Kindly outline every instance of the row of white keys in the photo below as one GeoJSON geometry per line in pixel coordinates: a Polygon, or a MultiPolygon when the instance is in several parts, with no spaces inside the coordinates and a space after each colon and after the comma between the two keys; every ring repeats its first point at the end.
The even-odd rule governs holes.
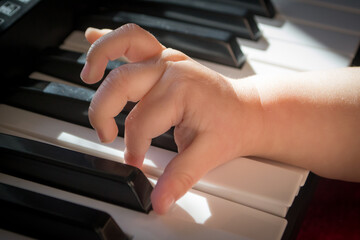
{"type": "Polygon", "coordinates": [[[297,22],[311,26],[327,29],[333,31],[341,32],[347,34],[351,34],[356,36],[360,36],[359,13],[358,11],[343,11],[340,9],[330,7],[325,4],[321,5],[315,4],[316,0],[315,1],[307,0],[273,0],[274,4],[278,11],[280,15],[297,22]]]}
{"type": "MultiPolygon", "coordinates": [[[[241,236],[245,236],[251,239],[267,239],[270,235],[272,239],[280,239],[286,225],[286,220],[280,217],[270,214],[230,201],[192,189],[176,202],[176,205],[165,215],[170,218],[174,218],[193,223],[201,224],[207,227],[223,230],[241,236]],[[263,229],[263,231],[258,231],[255,229],[263,229]]],[[[123,148],[119,149],[112,146],[107,146],[97,143],[97,137],[93,130],[58,120],[46,117],[26,111],[4,105],[0,105],[0,132],[44,142],[58,146],[68,148],[96,156],[103,157],[116,161],[123,162],[123,148]],[[25,119],[22,121],[15,119],[25,119]]],[[[153,167],[153,160],[147,158],[145,165],[153,167]]],[[[123,141],[120,139],[115,144],[123,145],[123,141]]],[[[148,175],[153,183],[157,179],[148,175]]],[[[0,179],[3,181],[3,175],[0,179]]],[[[114,215],[110,211],[109,214],[114,215]]]]}
{"type": "Polygon", "coordinates": [[[339,11],[335,9],[318,6],[304,1],[288,0],[275,0],[274,4],[279,13],[274,19],[270,19],[261,17],[256,18],[259,24],[259,28],[263,33],[263,39],[255,43],[240,38],[239,41],[242,45],[242,49],[249,59],[279,66],[284,68],[293,69],[299,71],[305,71],[345,67],[350,65],[359,44],[360,34],[360,14],[348,12],[339,11]]]}
{"type": "Polygon", "coordinates": [[[297,71],[308,71],[328,69],[343,67],[348,66],[351,62],[351,58],[341,53],[333,52],[327,50],[300,45],[280,40],[267,38],[269,45],[266,50],[258,49],[251,47],[246,47],[248,41],[238,39],[242,44],[242,49],[248,59],[265,63],[272,64],[297,71]]]}
{"type": "Polygon", "coordinates": [[[243,51],[247,56],[247,58],[253,61],[258,61],[297,71],[305,71],[344,67],[349,66],[359,45],[360,33],[360,14],[355,12],[340,11],[337,9],[315,5],[311,0],[296,1],[298,0],[274,0],[273,2],[279,13],[274,19],[259,17],[256,18],[260,29],[263,33],[263,38],[259,41],[255,43],[244,39],[239,39],[243,51]]]}
{"type": "Polygon", "coordinates": [[[347,12],[360,13],[360,1],[356,0],[302,0],[302,1],[317,5],[326,7],[333,8],[338,10],[347,12]]]}
{"type": "MultiPolygon", "coordinates": [[[[359,37],[351,34],[346,34],[334,31],[330,31],[325,29],[298,23],[289,19],[284,16],[278,16],[274,19],[270,19],[262,17],[255,17],[264,36],[268,39],[280,40],[286,42],[311,48],[321,49],[334,52],[341,56],[345,56],[348,58],[352,58],[356,52],[359,40],[359,37]]],[[[296,58],[296,55],[291,56],[296,58]]],[[[318,52],[314,52],[315,55],[318,52]]]]}

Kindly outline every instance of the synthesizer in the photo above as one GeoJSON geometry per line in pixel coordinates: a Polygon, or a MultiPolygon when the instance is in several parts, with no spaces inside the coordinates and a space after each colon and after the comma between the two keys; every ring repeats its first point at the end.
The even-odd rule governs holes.
{"type": "MultiPolygon", "coordinates": [[[[153,140],[142,169],[128,169],[123,160],[125,146],[123,138],[124,121],[133,104],[129,103],[116,120],[120,130],[117,139],[111,144],[101,144],[87,120],[87,108],[97,87],[82,84],[79,75],[90,46],[83,35],[86,27],[115,28],[127,22],[134,22],[153,33],[164,45],[181,50],[206,66],[227,76],[239,79],[256,74],[289,74],[299,72],[344,67],[359,64],[360,20],[360,4],[355,0],[225,0],[191,0],[81,1],[0,0],[0,48],[4,61],[0,75],[3,83],[0,102],[0,201],[6,216],[1,218],[0,239],[59,238],[85,238],[105,239],[294,239],[303,213],[317,177],[306,170],[261,158],[237,158],[209,172],[162,217],[152,212],[148,194],[168,163],[177,154],[172,129],[153,140]]],[[[126,63],[122,58],[108,64],[107,72],[126,63]]]]}

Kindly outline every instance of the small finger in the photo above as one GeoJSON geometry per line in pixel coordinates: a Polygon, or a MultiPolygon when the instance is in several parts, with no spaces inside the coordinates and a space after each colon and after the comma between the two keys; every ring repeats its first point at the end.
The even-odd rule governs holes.
{"type": "Polygon", "coordinates": [[[196,136],[193,142],[182,152],[175,157],[168,165],[165,169],[163,174],[159,179],[151,195],[152,204],[154,211],[160,214],[166,213],[173,203],[181,197],[203,176],[211,169],[220,164],[219,160],[222,156],[218,153],[222,151],[217,151],[217,146],[216,141],[212,141],[213,137],[207,137],[206,134],[196,136]]]}
{"type": "Polygon", "coordinates": [[[153,87],[153,88],[137,105],[130,113],[127,118],[125,124],[125,143],[126,147],[125,154],[125,161],[129,164],[141,168],[146,153],[151,143],[152,139],[162,134],[181,121],[183,114],[183,106],[179,103],[182,96],[169,90],[166,83],[159,83],[153,87]]]}
{"type": "Polygon", "coordinates": [[[89,43],[92,44],[98,39],[104,35],[112,31],[111,29],[100,29],[89,27],[85,32],[85,36],[89,43]]]}
{"type": "Polygon", "coordinates": [[[117,126],[115,122],[114,117],[118,115],[128,101],[138,102],[148,92],[159,79],[163,73],[165,66],[160,64],[156,64],[150,60],[147,62],[125,64],[111,71],[99,87],[92,100],[89,109],[89,115],[90,123],[97,132],[99,137],[102,142],[110,142],[114,140],[118,132],[117,126]]]}
{"type": "Polygon", "coordinates": [[[114,60],[120,57],[124,56],[132,62],[143,61],[161,53],[165,48],[157,41],[155,37],[145,30],[134,24],[127,24],[104,35],[95,41],[91,46],[88,52],[86,62],[81,73],[81,77],[83,81],[90,84],[98,82],[103,77],[107,64],[109,60],[114,60]]]}

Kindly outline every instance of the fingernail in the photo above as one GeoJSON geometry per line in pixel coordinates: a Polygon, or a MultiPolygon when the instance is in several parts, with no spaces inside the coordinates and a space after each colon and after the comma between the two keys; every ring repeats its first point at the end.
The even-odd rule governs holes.
{"type": "Polygon", "coordinates": [[[86,61],[84,66],[81,72],[80,76],[83,81],[86,81],[88,79],[90,71],[90,67],[87,61],[86,61]]]}

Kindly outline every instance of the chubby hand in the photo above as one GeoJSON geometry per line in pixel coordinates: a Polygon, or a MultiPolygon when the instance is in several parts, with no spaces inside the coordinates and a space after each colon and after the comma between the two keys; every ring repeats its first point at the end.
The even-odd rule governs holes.
{"type": "Polygon", "coordinates": [[[108,61],[123,57],[128,59],[129,63],[112,70],[100,86],[92,100],[89,110],[90,121],[102,142],[110,142],[114,140],[118,131],[114,118],[123,108],[127,101],[139,102],[129,114],[125,123],[125,163],[141,168],[146,153],[151,143],[151,139],[158,136],[167,131],[170,127],[175,126],[174,135],[179,154],[169,163],[154,189],[151,196],[154,210],[161,214],[165,213],[172,204],[189,190],[202,176],[215,167],[240,155],[247,155],[252,141],[256,141],[253,116],[254,108],[245,104],[251,97],[238,93],[245,92],[253,92],[247,84],[239,87],[239,83],[203,66],[179,51],[167,48],[160,44],[153,35],[134,24],[127,24],[115,30],[101,30],[90,28],[86,31],[86,37],[92,45],[87,56],[87,60],[81,75],[83,81],[90,84],[98,81],[102,78],[108,61]],[[244,141],[246,135],[251,136],[244,141]]]}

